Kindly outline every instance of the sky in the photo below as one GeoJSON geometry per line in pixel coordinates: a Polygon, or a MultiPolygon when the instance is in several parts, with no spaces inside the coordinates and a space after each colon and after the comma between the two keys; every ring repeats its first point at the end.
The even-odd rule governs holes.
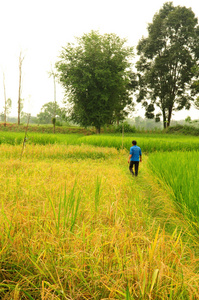
{"type": "MultiPolygon", "coordinates": [[[[24,99],[24,112],[30,113],[34,117],[41,111],[41,107],[46,103],[54,100],[54,85],[53,78],[49,76],[49,72],[53,69],[55,62],[59,60],[59,56],[62,49],[68,42],[74,42],[76,37],[81,37],[84,33],[88,33],[92,30],[98,30],[100,34],[111,33],[115,33],[121,38],[127,38],[128,45],[136,47],[142,36],[147,36],[147,24],[152,22],[153,16],[163,5],[167,1],[157,0],[69,0],[0,0],[0,100],[0,112],[3,112],[4,100],[3,73],[5,77],[6,98],[11,98],[12,102],[12,116],[17,116],[17,107],[19,83],[19,57],[20,51],[24,58],[22,66],[22,89],[21,98],[24,99]]],[[[190,7],[199,19],[199,0],[174,0],[172,4],[190,7]]],[[[173,115],[173,119],[179,120],[184,119],[189,116],[193,119],[199,118],[199,111],[192,109],[188,111],[183,110],[173,115]]],[[[63,106],[64,91],[60,84],[56,82],[56,99],[60,106],[63,106]]],[[[136,106],[135,116],[139,115],[144,117],[144,111],[138,106],[136,106]]]]}

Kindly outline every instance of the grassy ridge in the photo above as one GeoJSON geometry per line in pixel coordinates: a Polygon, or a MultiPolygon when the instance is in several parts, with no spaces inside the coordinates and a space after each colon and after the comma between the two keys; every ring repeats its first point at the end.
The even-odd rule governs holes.
{"type": "MultiPolygon", "coordinates": [[[[91,129],[86,129],[82,127],[72,126],[56,126],[55,129],[56,134],[92,134],[94,133],[94,129],[90,128],[91,129]]],[[[18,125],[19,124],[13,123],[7,123],[5,127],[3,122],[0,122],[0,131],[3,132],[25,132],[27,127],[27,123],[18,125]]],[[[39,125],[33,124],[29,124],[28,129],[29,132],[40,133],[50,133],[50,134],[54,133],[54,128],[52,124],[39,125]]]]}
{"type": "MultiPolygon", "coordinates": [[[[153,190],[158,191],[148,181],[149,174],[146,164],[140,166],[140,177],[133,179],[129,175],[127,162],[128,152],[114,149],[92,147],[84,145],[78,146],[49,145],[44,147],[39,145],[27,145],[22,161],[18,159],[21,153],[21,146],[1,145],[0,149],[3,156],[0,162],[0,197],[1,201],[0,220],[2,227],[0,233],[1,250],[0,255],[1,270],[0,275],[0,299],[98,299],[198,299],[199,277],[196,270],[197,266],[197,258],[194,253],[181,238],[180,234],[176,229],[171,236],[165,230],[160,228],[158,220],[150,217],[143,207],[148,205],[150,197],[153,197],[154,212],[156,209],[155,204],[157,200],[153,190]],[[95,157],[100,153],[105,154],[96,160],[95,157]],[[66,153],[71,153],[69,159],[66,153]]],[[[177,220],[177,212],[171,212],[171,204],[168,211],[164,211],[165,215],[174,213],[177,220]]]]}

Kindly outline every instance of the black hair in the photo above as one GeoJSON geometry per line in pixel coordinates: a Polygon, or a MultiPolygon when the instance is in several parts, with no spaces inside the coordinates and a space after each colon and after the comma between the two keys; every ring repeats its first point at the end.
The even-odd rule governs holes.
{"type": "Polygon", "coordinates": [[[136,145],[137,143],[134,139],[132,142],[133,145],[136,145]]]}

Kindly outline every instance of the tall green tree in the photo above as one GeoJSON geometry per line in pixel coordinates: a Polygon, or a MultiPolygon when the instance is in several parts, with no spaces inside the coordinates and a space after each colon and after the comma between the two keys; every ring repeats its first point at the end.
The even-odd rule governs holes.
{"type": "Polygon", "coordinates": [[[199,96],[195,99],[194,103],[194,107],[199,110],[199,96]]]}
{"type": "Polygon", "coordinates": [[[39,114],[37,114],[37,118],[39,122],[39,123],[44,124],[50,124],[56,121],[54,120],[56,119],[61,120],[62,116],[62,111],[57,103],[53,102],[48,102],[43,105],[39,114]]]}
{"type": "Polygon", "coordinates": [[[131,91],[133,87],[132,82],[133,73],[130,69],[130,60],[133,49],[125,45],[126,40],[120,38],[114,34],[110,34],[100,35],[97,31],[93,31],[84,35],[76,40],[77,44],[68,44],[63,50],[61,54],[60,61],[57,62],[56,66],[58,73],[59,80],[65,89],[67,98],[71,106],[70,114],[73,121],[86,127],[91,125],[96,127],[97,131],[100,132],[100,128],[105,124],[117,121],[124,120],[126,113],[124,109],[127,106],[133,106],[131,95],[131,91]]]}
{"type": "Polygon", "coordinates": [[[191,91],[193,96],[197,95],[196,99],[194,101],[194,107],[197,109],[199,109],[199,95],[198,97],[199,93],[199,78],[198,80],[199,76],[199,65],[195,67],[194,70],[193,70],[197,78],[193,83],[191,87],[192,90],[191,91]]]}
{"type": "Polygon", "coordinates": [[[199,54],[199,32],[198,21],[190,7],[189,8],[178,6],[174,7],[171,2],[166,2],[157,14],[154,15],[153,22],[148,25],[148,37],[142,38],[139,42],[137,47],[139,59],[136,65],[137,66],[139,81],[139,93],[137,98],[137,102],[141,102],[146,109],[146,117],[151,118],[155,117],[154,112],[156,105],[162,113],[164,127],[169,127],[173,111],[183,109],[181,108],[189,109],[194,98],[190,91],[191,86],[196,75],[193,71],[198,62],[199,54]]]}

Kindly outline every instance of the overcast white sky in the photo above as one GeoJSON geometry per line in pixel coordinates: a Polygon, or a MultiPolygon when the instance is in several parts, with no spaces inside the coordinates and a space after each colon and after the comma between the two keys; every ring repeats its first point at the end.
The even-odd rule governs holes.
{"type": "MultiPolygon", "coordinates": [[[[23,79],[22,84],[22,97],[25,101],[24,112],[30,112],[34,117],[40,112],[42,105],[50,101],[54,101],[54,93],[53,78],[49,78],[48,72],[57,60],[62,47],[68,42],[74,41],[74,36],[78,37],[93,30],[99,30],[100,34],[109,33],[115,33],[122,38],[127,38],[129,45],[136,47],[139,40],[142,36],[147,36],[147,24],[151,22],[154,15],[162,6],[167,1],[159,0],[90,0],[0,0],[0,37],[1,41],[0,45],[0,112],[3,111],[4,100],[3,81],[3,72],[5,73],[6,93],[6,97],[12,99],[13,104],[12,115],[17,115],[18,83],[19,79],[18,62],[20,50],[24,54],[25,58],[23,63],[22,70],[23,79]]],[[[191,7],[196,16],[199,17],[199,0],[174,0],[172,4],[191,7]]],[[[189,115],[193,119],[199,117],[199,111],[193,110],[188,111],[182,111],[175,114],[173,119],[182,119],[189,115]]],[[[62,88],[56,83],[57,97],[58,104],[62,104],[63,94],[62,88]]],[[[143,115],[139,108],[136,115],[143,115]]]]}

